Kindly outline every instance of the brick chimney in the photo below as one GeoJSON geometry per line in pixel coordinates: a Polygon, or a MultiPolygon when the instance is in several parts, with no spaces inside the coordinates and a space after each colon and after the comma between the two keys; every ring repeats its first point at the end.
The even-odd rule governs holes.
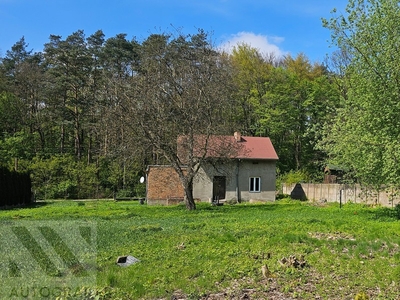
{"type": "Polygon", "coordinates": [[[237,142],[241,142],[241,133],[239,132],[234,132],[234,137],[236,141],[237,142]]]}

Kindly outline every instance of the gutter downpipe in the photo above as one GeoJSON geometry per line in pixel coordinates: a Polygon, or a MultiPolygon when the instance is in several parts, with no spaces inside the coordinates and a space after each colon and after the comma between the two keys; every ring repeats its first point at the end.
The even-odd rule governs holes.
{"type": "Polygon", "coordinates": [[[146,167],[145,176],[145,203],[147,203],[148,197],[147,198],[148,194],[148,175],[150,170],[150,166],[148,166],[146,167]]]}
{"type": "Polygon", "coordinates": [[[239,171],[240,159],[237,159],[236,172],[236,197],[239,204],[241,201],[240,197],[239,184],[239,171]]]}

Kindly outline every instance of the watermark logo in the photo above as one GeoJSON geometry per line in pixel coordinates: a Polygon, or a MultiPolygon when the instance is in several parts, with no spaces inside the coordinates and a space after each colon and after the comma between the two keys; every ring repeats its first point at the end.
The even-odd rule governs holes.
{"type": "Polygon", "coordinates": [[[0,222],[0,277],[1,281],[0,292],[0,299],[41,299],[46,298],[53,299],[70,295],[84,288],[95,288],[96,284],[97,231],[96,222],[74,221],[4,221],[0,222]]]}

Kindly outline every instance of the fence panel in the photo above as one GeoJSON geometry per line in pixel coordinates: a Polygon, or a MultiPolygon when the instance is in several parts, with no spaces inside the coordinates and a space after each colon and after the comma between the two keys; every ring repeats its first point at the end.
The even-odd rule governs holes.
{"type": "MultiPolygon", "coordinates": [[[[382,188],[382,190],[378,191],[361,186],[357,184],[332,184],[310,183],[301,183],[301,186],[308,200],[322,202],[340,202],[340,197],[343,204],[348,202],[370,204],[379,204],[383,206],[391,207],[400,203],[400,198],[392,196],[399,193],[393,189],[386,190],[382,188]]],[[[287,194],[290,195],[297,184],[283,184],[282,190],[283,194],[287,194]]]]}

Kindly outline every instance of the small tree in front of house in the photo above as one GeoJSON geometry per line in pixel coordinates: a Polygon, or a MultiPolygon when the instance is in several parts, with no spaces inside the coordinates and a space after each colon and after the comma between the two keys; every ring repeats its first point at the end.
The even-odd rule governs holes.
{"type": "MultiPolygon", "coordinates": [[[[180,34],[175,37],[170,34],[152,34],[141,45],[140,65],[136,74],[127,83],[127,88],[121,103],[118,119],[129,125],[130,141],[132,148],[140,144],[160,158],[163,163],[171,164],[178,174],[185,193],[185,202],[188,209],[193,211],[196,207],[193,197],[193,179],[202,164],[210,158],[211,148],[216,149],[216,142],[210,143],[210,137],[220,134],[231,133],[231,125],[227,122],[231,110],[230,71],[229,62],[225,56],[214,49],[207,34],[200,29],[197,34],[191,35],[180,34]],[[177,144],[179,144],[184,155],[178,155],[177,144]]],[[[232,156],[235,147],[231,145],[220,145],[219,158],[232,156]]]]}

